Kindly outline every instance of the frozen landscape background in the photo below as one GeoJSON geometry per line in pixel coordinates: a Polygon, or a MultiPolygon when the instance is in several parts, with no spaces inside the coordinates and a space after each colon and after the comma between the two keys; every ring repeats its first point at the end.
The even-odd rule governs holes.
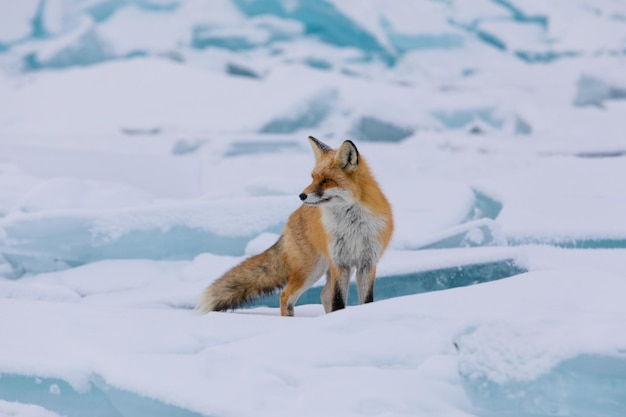
{"type": "Polygon", "coordinates": [[[626,2],[611,0],[0,0],[0,416],[29,417],[252,416],[565,416],[624,417],[626,407],[626,2]],[[307,183],[314,159],[305,138],[310,134],[333,146],[351,138],[368,160],[394,207],[397,228],[390,248],[379,265],[376,302],[324,316],[316,286],[302,296],[294,318],[280,318],[275,295],[236,311],[196,316],[191,310],[203,289],[230,267],[273,243],[307,183]]]}

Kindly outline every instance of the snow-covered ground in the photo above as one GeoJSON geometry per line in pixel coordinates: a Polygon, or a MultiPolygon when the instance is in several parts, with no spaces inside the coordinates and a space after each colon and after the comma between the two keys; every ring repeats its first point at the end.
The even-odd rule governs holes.
{"type": "Polygon", "coordinates": [[[623,417],[626,411],[626,5],[621,0],[419,0],[115,0],[0,0],[0,416],[26,417],[251,416],[582,416],[623,417]],[[325,315],[319,301],[320,283],[303,295],[292,319],[279,316],[276,296],[265,297],[238,311],[197,316],[191,311],[202,290],[231,266],[273,244],[309,179],[313,158],[306,139],[310,134],[333,146],[351,138],[369,163],[393,206],[397,231],[378,269],[376,302],[325,315]]]}

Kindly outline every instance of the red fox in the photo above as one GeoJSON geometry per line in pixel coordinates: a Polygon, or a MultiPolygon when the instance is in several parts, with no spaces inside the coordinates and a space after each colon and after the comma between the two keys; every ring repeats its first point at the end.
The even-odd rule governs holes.
{"type": "Polygon", "coordinates": [[[283,288],[280,298],[280,311],[282,316],[293,316],[295,303],[303,292],[309,288],[325,273],[327,279],[321,295],[323,305],[326,313],[345,308],[350,279],[355,270],[359,304],[373,302],[376,265],[390,241],[393,230],[392,208],[353,142],[346,140],[336,151],[313,137],[308,137],[317,162],[312,172],[312,183],[298,196],[304,204],[291,214],[279,240],[265,252],[249,258],[227,272],[204,291],[196,310],[202,313],[232,309],[251,299],[283,288]]]}

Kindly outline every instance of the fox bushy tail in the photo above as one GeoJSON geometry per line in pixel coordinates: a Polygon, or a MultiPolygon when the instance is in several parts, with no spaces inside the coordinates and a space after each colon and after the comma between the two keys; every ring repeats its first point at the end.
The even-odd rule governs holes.
{"type": "Polygon", "coordinates": [[[275,244],[262,253],[251,257],[231,269],[206,289],[194,311],[202,314],[212,311],[221,311],[233,309],[252,299],[271,293],[287,284],[288,269],[281,255],[281,238],[275,244]]]}

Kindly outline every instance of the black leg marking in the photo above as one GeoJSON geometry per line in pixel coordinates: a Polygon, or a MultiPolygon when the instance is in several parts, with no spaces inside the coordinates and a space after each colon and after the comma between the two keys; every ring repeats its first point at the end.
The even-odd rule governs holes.
{"type": "Polygon", "coordinates": [[[332,300],[332,306],[331,311],[335,311],[337,310],[344,309],[345,305],[342,294],[339,284],[339,282],[336,282],[335,285],[334,292],[332,300]]]}
{"type": "Polygon", "coordinates": [[[374,301],[374,286],[371,286],[368,290],[367,294],[364,299],[364,303],[370,303],[374,301]]]}

